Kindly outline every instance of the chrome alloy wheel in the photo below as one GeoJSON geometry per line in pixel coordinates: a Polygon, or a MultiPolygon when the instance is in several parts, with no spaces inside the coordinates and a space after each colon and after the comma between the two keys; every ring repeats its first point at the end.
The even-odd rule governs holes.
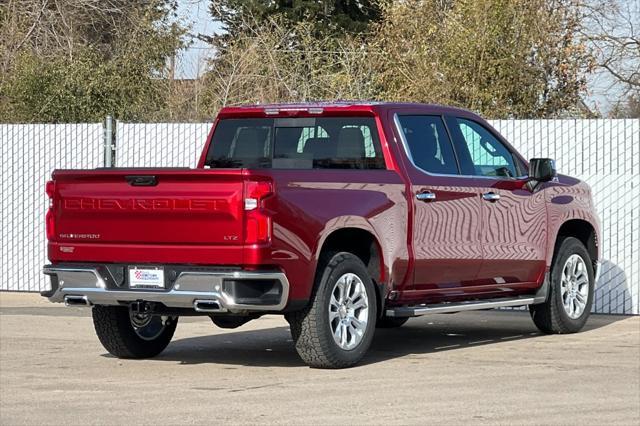
{"type": "Polygon", "coordinates": [[[342,349],[347,350],[351,350],[357,347],[361,342],[367,328],[369,309],[369,303],[365,286],[361,279],[356,274],[350,273],[346,273],[337,280],[332,290],[329,306],[329,320],[333,338],[336,344],[342,349]]]}
{"type": "Polygon", "coordinates": [[[581,256],[577,254],[573,254],[566,261],[562,271],[561,284],[561,294],[563,306],[568,316],[572,319],[578,319],[583,313],[587,303],[589,292],[589,277],[586,264],[581,256]]]}
{"type": "Polygon", "coordinates": [[[130,320],[135,332],[141,339],[150,341],[155,339],[161,335],[169,321],[173,321],[173,317],[163,316],[130,312],[130,320]]]}

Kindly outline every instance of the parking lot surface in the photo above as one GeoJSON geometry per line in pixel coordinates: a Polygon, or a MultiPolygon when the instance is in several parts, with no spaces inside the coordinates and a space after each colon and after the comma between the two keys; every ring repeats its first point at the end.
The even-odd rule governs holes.
{"type": "Polygon", "coordinates": [[[88,309],[50,304],[36,294],[0,293],[0,423],[4,425],[25,424],[206,424],[232,423],[325,424],[464,424],[640,424],[640,317],[592,315],[582,334],[549,336],[539,334],[525,311],[486,311],[414,318],[398,330],[377,330],[373,345],[361,365],[347,370],[317,370],[306,367],[297,357],[286,322],[281,317],[267,316],[234,330],[219,329],[207,318],[181,318],[173,341],[162,355],[152,360],[119,360],[109,355],[97,341],[88,309]]]}

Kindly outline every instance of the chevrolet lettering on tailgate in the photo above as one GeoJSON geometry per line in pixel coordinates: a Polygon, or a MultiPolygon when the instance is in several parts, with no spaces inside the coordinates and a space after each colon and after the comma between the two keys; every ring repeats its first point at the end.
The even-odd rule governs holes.
{"type": "Polygon", "coordinates": [[[64,209],[69,210],[126,210],[130,211],[141,210],[183,210],[206,211],[214,211],[224,209],[228,204],[227,200],[215,199],[165,199],[161,198],[155,199],[125,199],[81,198],[70,198],[64,200],[64,209]]]}

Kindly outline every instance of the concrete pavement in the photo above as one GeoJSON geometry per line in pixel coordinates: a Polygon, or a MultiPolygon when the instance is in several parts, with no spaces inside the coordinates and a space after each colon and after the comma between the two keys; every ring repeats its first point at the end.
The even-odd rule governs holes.
{"type": "Polygon", "coordinates": [[[414,318],[398,330],[378,330],[371,350],[360,366],[346,370],[328,371],[307,368],[297,357],[285,320],[269,315],[232,331],[216,328],[208,318],[181,318],[173,341],[164,353],[155,359],[138,361],[114,359],[102,348],[94,334],[89,309],[50,304],[37,295],[0,293],[0,424],[214,424],[223,423],[328,424],[465,424],[640,424],[640,317],[592,315],[582,334],[545,336],[538,333],[526,312],[486,311],[414,318]]]}

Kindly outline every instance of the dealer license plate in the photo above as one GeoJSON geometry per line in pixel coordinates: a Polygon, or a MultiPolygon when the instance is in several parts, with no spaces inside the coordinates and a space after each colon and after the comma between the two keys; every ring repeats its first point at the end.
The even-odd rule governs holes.
{"type": "Polygon", "coordinates": [[[129,267],[129,288],[148,288],[150,289],[165,288],[164,279],[164,271],[162,267],[147,267],[143,268],[139,267],[129,267]]]}

